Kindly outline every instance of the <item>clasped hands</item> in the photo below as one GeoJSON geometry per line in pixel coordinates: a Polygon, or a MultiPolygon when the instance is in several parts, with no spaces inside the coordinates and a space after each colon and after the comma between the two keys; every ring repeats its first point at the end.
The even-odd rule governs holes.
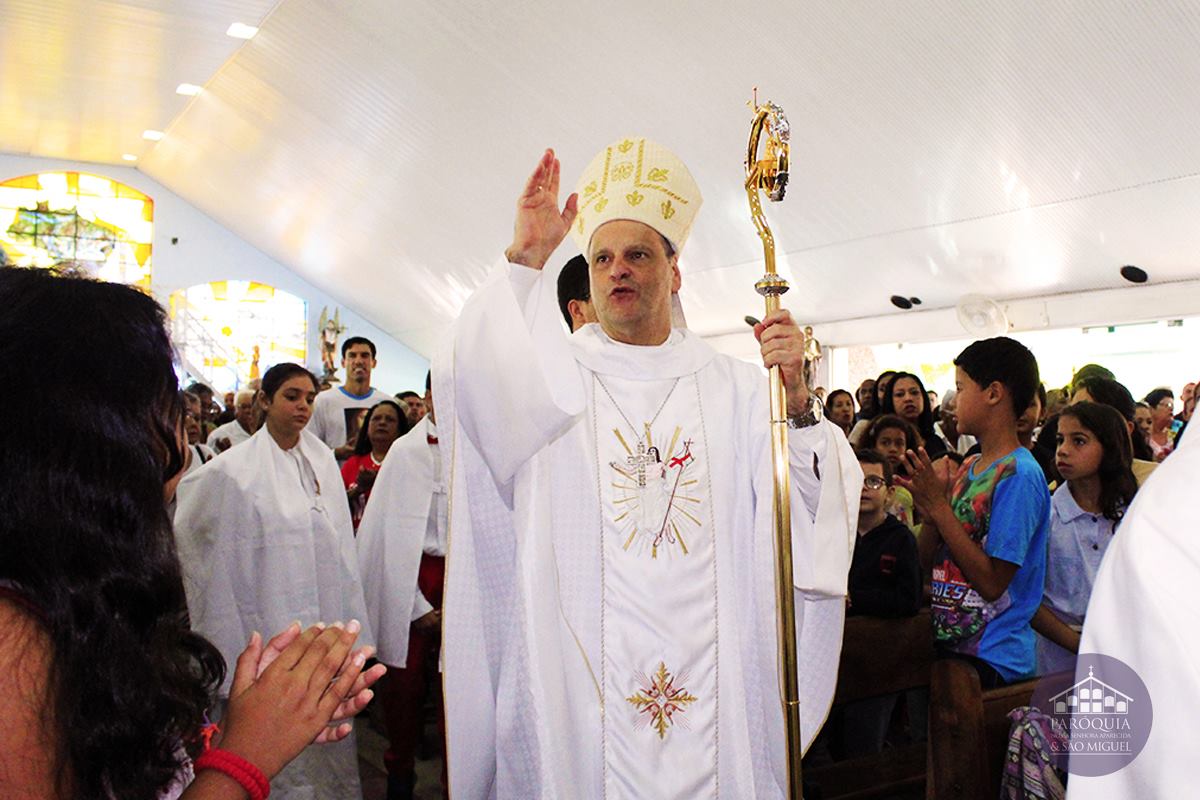
{"type": "Polygon", "coordinates": [[[341,741],[353,730],[349,721],[330,726],[331,720],[345,720],[358,714],[374,696],[370,688],[387,670],[381,663],[364,672],[364,665],[373,652],[372,648],[351,649],[361,627],[356,620],[347,624],[315,625],[302,632],[298,621],[264,644],[256,631],[237,660],[220,746],[249,760],[271,777],[309,744],[341,741]]]}
{"type": "Polygon", "coordinates": [[[934,463],[924,448],[920,447],[916,452],[908,450],[900,458],[908,473],[907,476],[896,476],[895,480],[912,494],[914,504],[926,519],[933,518],[934,510],[942,504],[947,504],[952,468],[950,459],[942,458],[934,463]]]}

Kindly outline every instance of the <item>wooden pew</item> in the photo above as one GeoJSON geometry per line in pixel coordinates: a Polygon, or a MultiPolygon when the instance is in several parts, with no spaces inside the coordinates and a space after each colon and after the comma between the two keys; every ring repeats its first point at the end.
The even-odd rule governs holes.
{"type": "Polygon", "coordinates": [[[1031,680],[983,692],[976,670],[968,662],[952,659],[934,661],[931,674],[929,720],[929,761],[926,800],[985,800],[998,797],[1010,726],[1007,714],[1014,708],[1028,704],[1037,681],[1031,680]]]}
{"type": "MultiPolygon", "coordinates": [[[[933,657],[932,631],[928,607],[914,617],[897,619],[850,617],[846,620],[838,679],[834,700],[835,705],[894,693],[929,685],[933,657]]],[[[804,781],[824,800],[861,800],[911,794],[918,797],[925,781],[927,757],[925,743],[916,744],[804,770],[804,781]]]]}

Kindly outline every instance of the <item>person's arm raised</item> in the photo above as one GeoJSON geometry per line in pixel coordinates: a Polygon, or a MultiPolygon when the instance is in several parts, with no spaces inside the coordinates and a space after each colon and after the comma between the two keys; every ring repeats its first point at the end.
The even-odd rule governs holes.
{"type": "Polygon", "coordinates": [[[577,197],[572,195],[561,210],[558,205],[559,164],[552,151],[546,150],[518,199],[513,242],[506,252],[507,263],[499,264],[467,301],[455,325],[453,336],[454,409],[445,418],[455,417],[499,486],[506,485],[525,462],[566,430],[585,407],[586,397],[575,355],[563,324],[552,277],[541,270],[564,238],[577,214],[577,197]]]}
{"type": "Polygon", "coordinates": [[[541,270],[550,256],[566,236],[577,214],[578,194],[571,194],[560,211],[558,204],[558,198],[561,166],[552,149],[547,148],[518,199],[512,244],[504,251],[508,262],[541,270]]]}

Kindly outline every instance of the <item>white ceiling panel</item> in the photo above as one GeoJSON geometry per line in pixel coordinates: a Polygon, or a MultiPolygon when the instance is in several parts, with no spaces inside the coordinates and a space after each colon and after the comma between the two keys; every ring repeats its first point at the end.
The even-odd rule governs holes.
{"type": "MultiPolygon", "coordinates": [[[[427,353],[508,241],[514,197],[544,146],[557,148],[570,185],[596,149],[625,134],[645,134],[671,147],[689,164],[707,198],[682,261],[690,325],[706,335],[732,331],[759,303],[751,288],[762,255],[741,187],[751,88],[786,108],[793,126],[792,175],[787,200],[768,209],[785,264],[797,281],[791,304],[816,323],[891,313],[890,293],[920,296],[928,308],[951,306],[968,291],[1012,298],[1117,286],[1120,263],[1141,263],[1156,281],[1200,278],[1195,220],[1200,208],[1200,16],[1198,3],[1000,0],[887,2],[801,1],[703,5],[676,0],[569,5],[541,0],[404,5],[384,0],[283,0],[245,44],[166,128],[167,136],[143,157],[140,168],[421,353],[427,353]]],[[[4,107],[40,104],[35,127],[63,129],[90,140],[84,119],[73,120],[53,98],[53,68],[32,90],[10,80],[5,60],[4,107]]],[[[179,4],[180,15],[225,16],[253,4],[179,4]]],[[[0,2],[30,27],[40,5],[0,2]]],[[[179,79],[163,78],[161,90],[172,94],[179,79]]],[[[66,3],[63,9],[116,4],[66,3]]]]}
{"type": "Polygon", "coordinates": [[[142,155],[152,144],[141,137],[144,129],[162,130],[185,109],[189,98],[175,93],[180,83],[202,85],[244,42],[224,34],[233,21],[257,26],[275,4],[275,0],[116,0],[101,2],[82,0],[0,0],[0,151],[102,163],[122,163],[122,154],[142,155]]]}

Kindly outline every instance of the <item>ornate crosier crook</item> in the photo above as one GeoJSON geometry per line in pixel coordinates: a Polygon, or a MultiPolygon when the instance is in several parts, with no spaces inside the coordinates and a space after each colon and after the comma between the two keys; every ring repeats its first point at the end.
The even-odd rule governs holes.
{"type": "MultiPolygon", "coordinates": [[[[803,755],[801,730],[790,513],[790,490],[786,395],[780,367],[776,365],[769,369],[770,420],[774,477],[773,509],[781,702],[784,715],[788,779],[788,797],[792,800],[802,800],[801,760],[803,755]]],[[[780,297],[789,287],[786,279],[776,273],[774,238],[765,218],[759,196],[760,189],[773,201],[783,200],[788,178],[790,127],[782,109],[770,101],[759,107],[756,97],[745,165],[747,174],[745,186],[754,223],[763,244],[766,272],[754,285],[764,299],[767,316],[780,309],[780,297]],[[766,137],[763,158],[758,155],[764,130],[766,137]]]]}

